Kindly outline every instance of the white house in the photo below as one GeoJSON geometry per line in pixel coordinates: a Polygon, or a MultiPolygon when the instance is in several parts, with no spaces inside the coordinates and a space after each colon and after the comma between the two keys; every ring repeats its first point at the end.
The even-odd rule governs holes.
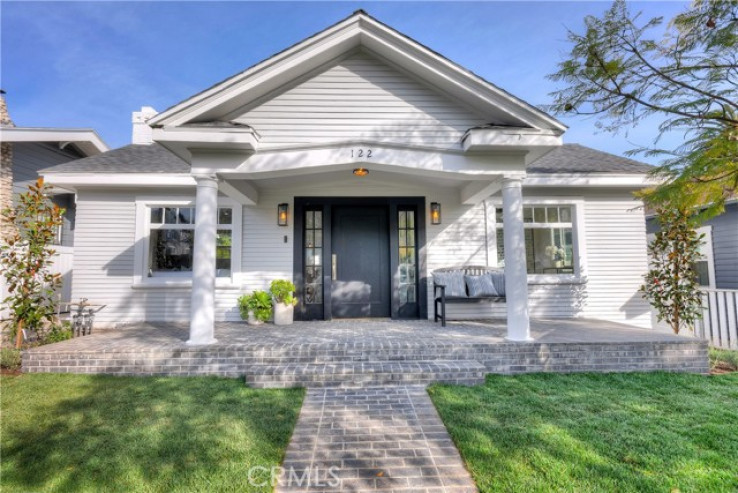
{"type": "Polygon", "coordinates": [[[273,278],[293,278],[298,290],[297,319],[360,317],[427,318],[432,311],[432,270],[457,265],[504,265],[507,302],[449,305],[450,318],[507,317],[509,340],[529,339],[529,316],[544,318],[588,317],[650,327],[650,310],[637,291],[647,267],[645,222],[642,208],[631,193],[647,184],[646,165],[581,146],[561,143],[566,125],[360,11],[282,52],[158,114],[148,106],[134,114],[134,144],[44,170],[47,181],[77,193],[73,296],[108,305],[97,318],[108,325],[140,321],[190,321],[190,343],[212,343],[214,321],[240,319],[235,300],[243,292],[266,288],[273,278]]]}

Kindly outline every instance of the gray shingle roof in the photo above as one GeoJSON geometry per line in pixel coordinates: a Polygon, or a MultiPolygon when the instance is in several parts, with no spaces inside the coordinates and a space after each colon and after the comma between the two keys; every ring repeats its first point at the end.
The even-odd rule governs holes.
{"type": "MultiPolygon", "coordinates": [[[[191,166],[159,144],[150,145],[130,145],[109,151],[99,155],[72,161],[42,170],[42,172],[67,173],[188,173],[191,166]]],[[[565,144],[531,164],[528,168],[529,173],[645,173],[653,169],[651,166],[629,159],[575,144],[565,144]]]]}
{"type": "Polygon", "coordinates": [[[550,152],[532,163],[526,170],[530,173],[647,173],[652,170],[652,166],[627,158],[611,154],[577,144],[565,144],[550,152]]]}
{"type": "Polygon", "coordinates": [[[65,163],[39,171],[42,175],[44,172],[65,173],[186,173],[190,172],[190,166],[183,160],[157,143],[149,145],[132,144],[94,156],[65,163]]]}

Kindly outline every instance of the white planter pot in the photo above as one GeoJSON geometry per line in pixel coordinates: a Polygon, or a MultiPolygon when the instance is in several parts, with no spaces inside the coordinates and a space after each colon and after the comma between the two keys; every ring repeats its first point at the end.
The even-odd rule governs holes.
{"type": "Polygon", "coordinates": [[[262,321],[257,319],[254,314],[252,310],[248,312],[247,323],[248,325],[257,326],[261,325],[264,323],[262,321]]]}
{"type": "Polygon", "coordinates": [[[292,324],[293,318],[294,306],[282,303],[273,302],[274,324],[277,325],[287,325],[292,324]]]}

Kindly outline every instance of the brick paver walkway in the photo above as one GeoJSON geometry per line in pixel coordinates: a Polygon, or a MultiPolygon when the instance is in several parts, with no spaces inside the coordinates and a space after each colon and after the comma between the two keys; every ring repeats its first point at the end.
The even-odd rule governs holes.
{"type": "Polygon", "coordinates": [[[284,462],[285,471],[277,488],[278,492],[326,491],[339,492],[377,491],[440,492],[456,493],[477,491],[473,482],[424,388],[420,386],[395,386],[386,388],[340,389],[309,389],[284,462]]]}

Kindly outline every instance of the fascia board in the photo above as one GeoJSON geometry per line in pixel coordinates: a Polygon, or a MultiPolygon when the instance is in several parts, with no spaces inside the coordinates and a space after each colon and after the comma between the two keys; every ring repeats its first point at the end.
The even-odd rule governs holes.
{"type": "MultiPolygon", "coordinates": [[[[359,29],[350,29],[352,24],[356,24],[356,18],[350,18],[343,22],[311,37],[288,49],[261,62],[250,68],[172,107],[157,115],[148,121],[149,125],[155,126],[164,125],[179,125],[195,118],[200,114],[221,104],[221,99],[227,99],[232,96],[234,92],[243,92],[265,82],[272,77],[287,77],[286,70],[299,64],[299,60],[317,55],[316,50],[323,47],[323,51],[340,42],[346,42],[352,39],[358,40],[359,29]],[[208,101],[220,93],[224,93],[214,102],[208,101]],[[244,81],[249,82],[242,87],[244,81]]],[[[266,90],[264,94],[270,91],[266,90]]]]}
{"type": "Polygon", "coordinates": [[[284,83],[286,79],[295,78],[339,56],[338,48],[344,51],[361,44],[400,65],[422,78],[433,77],[433,83],[442,89],[452,83],[453,89],[448,92],[462,94],[461,99],[475,105],[481,103],[497,110],[508,113],[511,117],[536,127],[554,129],[561,134],[568,128],[560,122],[428,49],[417,42],[368,17],[359,14],[297,45],[161,113],[150,120],[149,125],[156,126],[167,125],[176,126],[205,116],[208,112],[220,107],[230,100],[239,100],[231,106],[224,109],[225,113],[267,94],[284,83]],[[273,83],[275,78],[279,80],[278,84],[273,83]]]}
{"type": "Polygon", "coordinates": [[[647,174],[605,173],[553,173],[549,174],[535,173],[528,173],[523,182],[524,187],[613,187],[640,188],[658,184],[659,180],[647,174]]]}
{"type": "Polygon", "coordinates": [[[110,150],[108,146],[93,129],[74,129],[52,128],[12,127],[0,128],[0,141],[5,142],[70,142],[75,144],[88,156],[93,156],[110,150]]]}

